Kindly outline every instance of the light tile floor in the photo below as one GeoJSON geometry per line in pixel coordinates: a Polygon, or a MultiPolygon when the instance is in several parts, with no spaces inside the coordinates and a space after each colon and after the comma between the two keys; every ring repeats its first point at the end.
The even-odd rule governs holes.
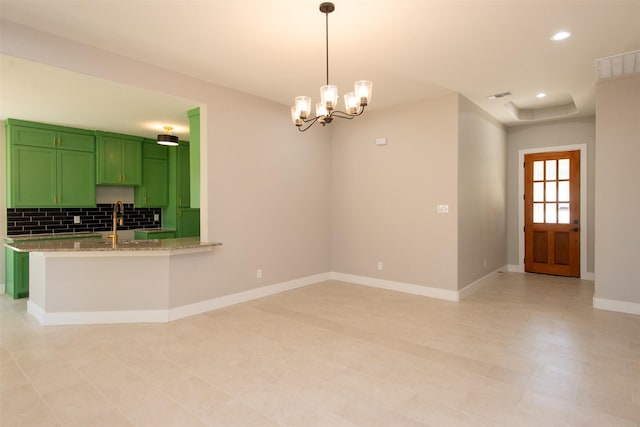
{"type": "Polygon", "coordinates": [[[306,426],[638,426],[640,422],[640,317],[592,309],[593,283],[572,279],[510,273],[500,274],[460,304],[331,281],[165,324],[108,325],[43,327],[25,313],[26,301],[0,296],[0,426],[17,426],[306,426]]]}

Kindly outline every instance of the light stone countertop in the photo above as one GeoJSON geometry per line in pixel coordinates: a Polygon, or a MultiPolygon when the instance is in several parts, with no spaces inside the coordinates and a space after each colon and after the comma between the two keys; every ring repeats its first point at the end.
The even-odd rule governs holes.
{"type": "Polygon", "coordinates": [[[77,233],[62,233],[40,234],[29,234],[19,235],[1,236],[6,242],[27,241],[44,240],[71,239],[94,238],[98,238],[102,237],[101,233],[87,232],[81,232],[77,233]]]}
{"type": "Polygon", "coordinates": [[[120,240],[116,248],[112,248],[112,243],[110,239],[87,238],[80,238],[76,239],[70,238],[63,240],[37,240],[9,243],[4,245],[11,248],[19,252],[69,252],[102,251],[108,252],[119,251],[165,251],[202,248],[218,246],[223,244],[219,242],[202,242],[198,236],[191,238],[163,239],[139,240],[120,240]]]}

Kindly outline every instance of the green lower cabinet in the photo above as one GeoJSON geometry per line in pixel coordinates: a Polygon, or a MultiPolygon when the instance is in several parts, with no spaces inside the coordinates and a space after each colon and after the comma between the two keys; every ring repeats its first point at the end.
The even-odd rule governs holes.
{"type": "Polygon", "coordinates": [[[200,236],[200,209],[190,208],[179,208],[178,211],[178,216],[177,237],[196,237],[200,236]]]}
{"type": "Polygon", "coordinates": [[[29,294],[29,252],[21,252],[5,247],[5,291],[11,298],[15,299],[27,297],[29,294]]]}
{"type": "Polygon", "coordinates": [[[136,230],[134,233],[134,239],[139,240],[143,240],[166,239],[172,239],[176,237],[176,231],[169,231],[165,230],[161,231],[143,230],[136,230]]]}

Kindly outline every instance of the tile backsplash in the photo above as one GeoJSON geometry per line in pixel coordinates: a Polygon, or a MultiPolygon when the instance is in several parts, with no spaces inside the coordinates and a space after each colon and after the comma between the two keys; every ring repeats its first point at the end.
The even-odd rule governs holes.
{"type": "MultiPolygon", "coordinates": [[[[103,232],[112,230],[112,220],[113,204],[97,204],[97,208],[7,208],[7,235],[18,235],[87,232],[103,232]],[[74,216],[80,216],[80,224],[74,224],[74,216]]],[[[159,228],[162,223],[162,208],[135,208],[132,203],[124,203],[124,226],[117,225],[119,230],[129,230],[141,228],[159,228]],[[154,222],[154,215],[158,215],[158,220],[154,222]]]]}

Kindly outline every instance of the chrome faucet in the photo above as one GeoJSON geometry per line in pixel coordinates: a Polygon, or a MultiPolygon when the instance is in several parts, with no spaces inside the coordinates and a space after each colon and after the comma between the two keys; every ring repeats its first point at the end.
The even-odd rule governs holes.
{"type": "Polygon", "coordinates": [[[117,200],[113,206],[113,225],[112,234],[108,235],[107,237],[112,239],[112,247],[115,248],[117,247],[118,241],[117,231],[118,221],[120,226],[124,226],[124,205],[121,200],[117,200]],[[120,213],[120,216],[117,214],[120,213]]]}

